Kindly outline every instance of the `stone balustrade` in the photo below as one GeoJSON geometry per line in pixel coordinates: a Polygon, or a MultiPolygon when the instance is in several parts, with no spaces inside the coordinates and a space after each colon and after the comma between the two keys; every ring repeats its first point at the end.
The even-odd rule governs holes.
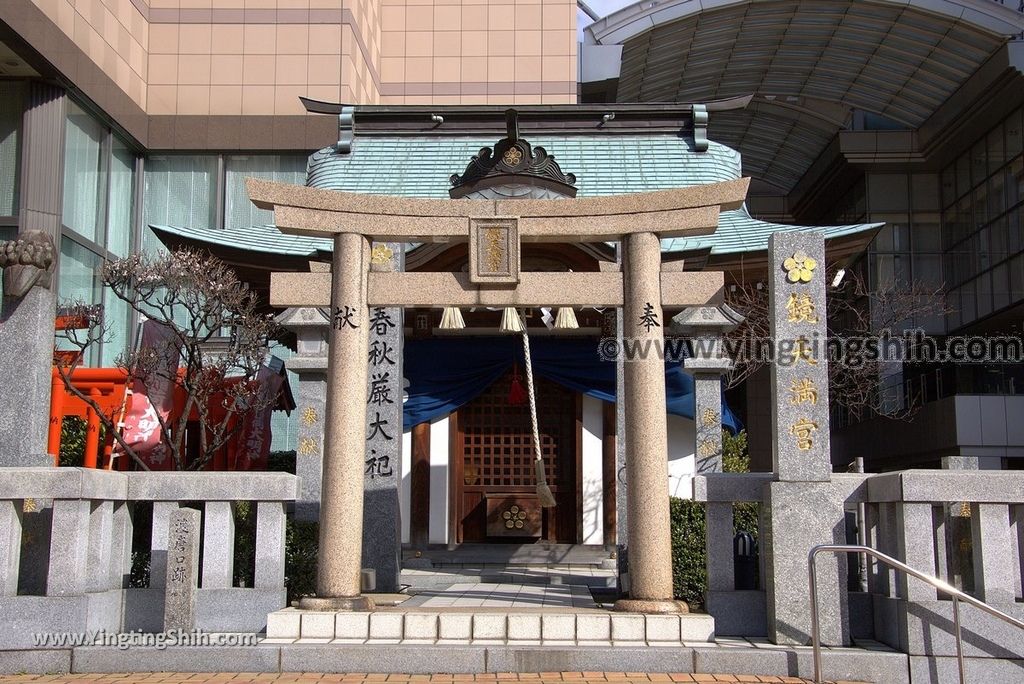
{"type": "MultiPolygon", "coordinates": [[[[866,543],[989,603],[1021,620],[1024,614],[1024,473],[1001,471],[955,471],[915,470],[880,474],[832,474],[830,495],[841,500],[849,521],[846,543],[857,544],[856,525],[863,528],[866,543]]],[[[873,561],[866,564],[866,591],[856,591],[861,582],[857,559],[851,556],[849,568],[851,590],[842,586],[842,605],[837,607],[854,638],[872,638],[910,655],[911,666],[956,677],[952,602],[930,585],[907,577],[873,561]]],[[[765,591],[739,591],[734,584],[733,502],[766,502],[770,473],[747,474],[711,474],[695,477],[694,498],[705,503],[707,527],[707,609],[715,618],[718,635],[764,636],[768,631],[765,591]]],[[[1024,636],[1016,629],[966,605],[961,611],[965,655],[970,658],[1013,659],[1024,668],[1024,636]]],[[[804,517],[814,515],[813,502],[808,500],[806,510],[794,507],[784,528],[771,530],[772,535],[799,535],[804,517]]],[[[789,576],[775,580],[797,585],[806,596],[807,558],[791,558],[789,576]]],[[[762,548],[759,588],[772,580],[765,575],[762,548]]],[[[822,587],[837,580],[827,573],[818,577],[822,587]]],[[[766,541],[762,513],[762,545],[766,541]]],[[[822,599],[822,612],[831,610],[822,599]]]]}
{"type": "Polygon", "coordinates": [[[706,518],[706,540],[708,585],[705,596],[706,610],[715,617],[717,633],[738,636],[765,636],[767,620],[763,560],[759,565],[758,572],[760,579],[758,590],[737,590],[735,585],[733,504],[741,502],[761,502],[765,485],[772,480],[772,473],[735,474],[731,473],[714,473],[694,478],[694,500],[705,502],[706,518]]]}
{"type": "MultiPolygon", "coordinates": [[[[939,471],[917,470],[874,475],[867,480],[865,524],[868,544],[950,584],[1019,619],[1024,619],[1022,568],[1024,561],[1024,473],[1001,471],[939,471]]],[[[867,580],[876,638],[910,655],[912,670],[916,659],[932,655],[938,663],[928,666],[955,679],[956,673],[952,601],[932,586],[900,575],[873,561],[867,565],[867,580]]],[[[970,658],[1013,658],[1024,667],[1024,635],[1018,629],[968,606],[961,606],[964,655],[970,658]]]]}
{"type": "Polygon", "coordinates": [[[286,506],[296,499],[299,479],[287,473],[200,473],[154,472],[122,473],[74,468],[0,468],[0,615],[0,648],[32,648],[35,634],[103,630],[109,633],[132,630],[157,631],[162,630],[170,515],[179,506],[202,510],[202,561],[197,602],[197,628],[207,631],[262,632],[268,614],[286,606],[284,581],[286,506]],[[252,587],[234,587],[235,505],[249,501],[255,517],[255,559],[252,587]],[[149,551],[149,587],[131,587],[132,553],[149,551]],[[136,522],[151,506],[151,534],[137,533],[136,522]],[[135,548],[149,537],[149,548],[135,548]]]}

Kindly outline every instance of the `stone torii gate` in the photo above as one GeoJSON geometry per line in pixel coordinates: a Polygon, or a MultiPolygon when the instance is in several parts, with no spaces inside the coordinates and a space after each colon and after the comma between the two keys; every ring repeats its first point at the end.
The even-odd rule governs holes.
{"type": "MultiPolygon", "coordinates": [[[[346,388],[367,386],[369,307],[622,307],[624,336],[659,351],[665,333],[664,307],[716,306],[723,302],[723,274],[718,272],[682,272],[661,266],[660,238],[708,235],[716,230],[720,211],[739,208],[745,199],[749,178],[664,191],[613,196],[557,199],[420,199],[341,192],[247,179],[248,196],[258,207],[275,211],[275,225],[284,233],[334,239],[331,273],[274,273],[271,282],[271,305],[330,307],[332,317],[316,598],[303,599],[299,607],[314,610],[367,610],[374,606],[360,591],[365,439],[367,400],[346,388]],[[591,273],[520,272],[520,242],[595,242],[621,241],[623,249],[622,270],[591,273]],[[449,242],[469,240],[469,273],[370,272],[371,242],[449,242]]],[[[686,607],[673,599],[668,486],[664,366],[660,352],[624,363],[624,393],[630,595],[616,604],[616,610],[643,612],[680,612],[686,607]]]]}

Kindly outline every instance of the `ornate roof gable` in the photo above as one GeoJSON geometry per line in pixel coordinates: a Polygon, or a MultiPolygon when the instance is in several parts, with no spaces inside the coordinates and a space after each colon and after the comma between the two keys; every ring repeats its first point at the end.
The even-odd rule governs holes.
{"type": "Polygon", "coordinates": [[[493,189],[503,186],[521,186],[534,187],[562,197],[576,197],[576,175],[563,173],[554,156],[548,154],[544,147],[532,147],[529,142],[519,137],[518,128],[518,114],[515,109],[505,111],[507,136],[496,143],[493,148],[484,146],[471,160],[462,175],[455,174],[450,177],[452,187],[449,192],[450,197],[459,198],[488,189],[493,189]]]}

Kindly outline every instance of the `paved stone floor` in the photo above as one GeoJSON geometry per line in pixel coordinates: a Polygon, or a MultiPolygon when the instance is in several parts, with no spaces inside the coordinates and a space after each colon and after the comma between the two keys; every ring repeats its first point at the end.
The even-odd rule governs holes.
{"type": "Polygon", "coordinates": [[[28,675],[0,676],[0,682],[50,682],[62,684],[175,684],[183,682],[190,684],[235,684],[273,682],[343,682],[356,683],[379,682],[476,682],[525,681],[541,684],[572,682],[583,684],[607,682],[730,682],[808,684],[809,680],[792,677],[696,674],[654,674],[611,672],[565,672],[561,673],[508,673],[465,675],[418,675],[353,673],[349,674],[288,673],[276,674],[228,673],[151,673],[88,675],[28,675]]]}

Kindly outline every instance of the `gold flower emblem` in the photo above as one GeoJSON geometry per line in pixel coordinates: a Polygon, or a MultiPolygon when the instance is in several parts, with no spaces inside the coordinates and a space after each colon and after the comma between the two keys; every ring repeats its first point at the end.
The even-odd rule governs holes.
{"type": "Polygon", "coordinates": [[[380,265],[386,264],[393,258],[393,251],[387,245],[379,244],[374,246],[371,252],[371,261],[373,264],[380,265]]]}
{"type": "Polygon", "coordinates": [[[517,166],[522,160],[523,156],[521,151],[518,148],[512,147],[504,152],[502,159],[505,164],[509,166],[517,166]]]}
{"type": "Polygon", "coordinates": [[[506,529],[523,529],[524,525],[524,521],[527,517],[527,513],[518,506],[513,504],[510,509],[503,512],[502,516],[506,529]]]}
{"type": "Polygon", "coordinates": [[[791,257],[784,260],[783,267],[787,274],[787,280],[792,283],[796,283],[801,282],[806,283],[810,282],[817,264],[816,260],[810,257],[803,251],[798,251],[791,257]]]}

